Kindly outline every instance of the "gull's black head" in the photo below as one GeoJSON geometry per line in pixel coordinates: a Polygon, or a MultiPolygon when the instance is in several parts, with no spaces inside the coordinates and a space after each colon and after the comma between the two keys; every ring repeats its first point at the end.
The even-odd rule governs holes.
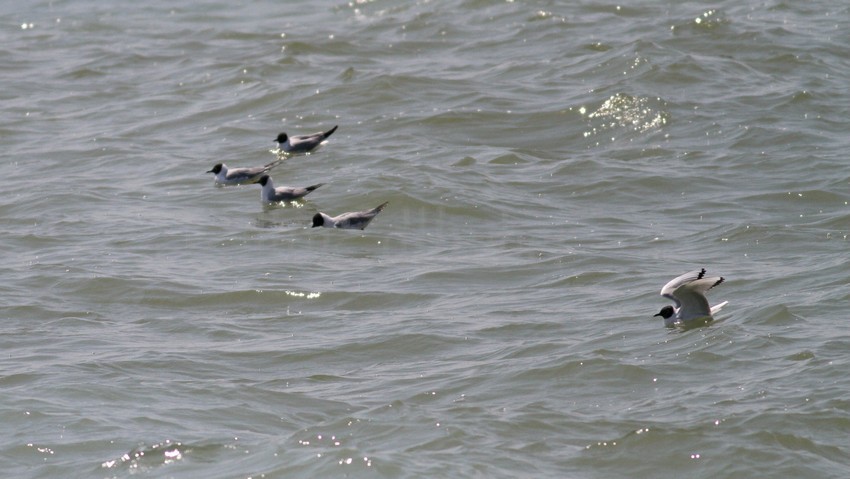
{"type": "Polygon", "coordinates": [[[265,186],[270,178],[269,175],[264,175],[262,176],[261,176],[258,182],[260,185],[265,186]]]}
{"type": "Polygon", "coordinates": [[[287,141],[288,137],[286,133],[283,132],[279,134],[274,141],[278,142],[279,143],[284,143],[287,141]]]}
{"type": "Polygon", "coordinates": [[[660,316],[665,319],[667,319],[673,316],[675,312],[673,306],[667,305],[662,308],[659,313],[655,314],[654,317],[656,316],[660,316]]]}
{"type": "Polygon", "coordinates": [[[221,172],[223,165],[222,163],[219,163],[215,165],[214,166],[211,170],[207,171],[207,173],[213,173],[217,175],[217,174],[221,172]]]}
{"type": "Polygon", "coordinates": [[[324,225],[324,220],[323,216],[319,213],[317,213],[313,216],[312,221],[312,227],[319,227],[324,225]]]}

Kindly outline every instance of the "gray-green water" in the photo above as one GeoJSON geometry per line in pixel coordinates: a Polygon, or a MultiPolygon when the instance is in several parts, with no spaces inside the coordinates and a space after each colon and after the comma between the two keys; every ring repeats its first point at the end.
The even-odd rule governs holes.
{"type": "Polygon", "coordinates": [[[5,478],[522,477],[846,477],[850,466],[848,200],[850,8],[841,2],[560,2],[550,1],[154,2],[61,1],[4,2],[0,8],[0,148],[3,163],[0,370],[0,467],[5,478]],[[269,162],[277,132],[311,133],[339,123],[339,129],[320,153],[289,160],[272,173],[277,185],[327,184],[294,207],[263,208],[257,185],[216,189],[206,171],[216,162],[245,167],[269,162]],[[653,314],[667,303],[657,292],[672,277],[703,266],[727,279],[708,299],[731,302],[711,327],[671,334],[653,314]],[[308,228],[312,214],[369,208],[385,201],[391,204],[364,232],[308,228]]]}

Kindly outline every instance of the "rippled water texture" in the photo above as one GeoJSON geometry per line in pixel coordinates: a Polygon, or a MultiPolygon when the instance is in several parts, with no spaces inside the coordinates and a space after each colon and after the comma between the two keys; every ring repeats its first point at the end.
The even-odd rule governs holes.
{"type": "Polygon", "coordinates": [[[848,136],[850,12],[841,2],[574,2],[481,0],[314,2],[82,2],[8,2],[0,8],[0,62],[2,69],[0,143],[6,176],[0,202],[3,230],[0,390],[0,469],[7,478],[505,477],[846,477],[850,462],[847,310],[850,305],[848,136]],[[271,172],[276,186],[326,184],[299,203],[264,205],[257,185],[216,188],[208,171],[213,165],[256,166],[273,161],[276,135],[318,132],[340,126],[319,152],[289,158],[271,172]],[[701,267],[727,280],[708,294],[711,304],[729,300],[716,322],[704,328],[669,332],[654,314],[668,302],[657,293],[673,277],[701,267]],[[312,215],[369,209],[385,201],[390,204],[365,231],[310,229],[312,215]]]}

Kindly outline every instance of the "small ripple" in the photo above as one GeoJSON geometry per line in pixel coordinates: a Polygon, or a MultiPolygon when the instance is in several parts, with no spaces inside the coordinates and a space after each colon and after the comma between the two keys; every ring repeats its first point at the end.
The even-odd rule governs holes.
{"type": "MultiPolygon", "coordinates": [[[[618,131],[626,130],[643,133],[663,127],[670,121],[670,115],[665,108],[665,102],[660,98],[653,98],[634,96],[623,93],[617,93],[606,100],[592,112],[586,114],[589,129],[583,133],[585,137],[600,135],[617,135],[618,131]]],[[[584,114],[586,110],[582,108],[579,113],[584,114]]]]}
{"type": "Polygon", "coordinates": [[[190,448],[180,442],[167,439],[161,442],[150,445],[143,445],[133,449],[117,458],[103,462],[100,468],[114,470],[121,470],[143,472],[147,473],[155,470],[160,467],[175,463],[182,460],[190,448]]]}
{"type": "Polygon", "coordinates": [[[670,29],[675,33],[679,33],[688,32],[693,33],[710,32],[718,29],[730,23],[727,19],[723,11],[715,9],[709,9],[700,13],[693,18],[688,20],[676,22],[670,29]]]}

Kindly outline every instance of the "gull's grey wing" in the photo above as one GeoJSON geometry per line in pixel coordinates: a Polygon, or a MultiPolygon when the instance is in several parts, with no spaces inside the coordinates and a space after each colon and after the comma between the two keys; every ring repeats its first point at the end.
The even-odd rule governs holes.
{"type": "Polygon", "coordinates": [[[300,190],[304,190],[299,188],[281,187],[277,187],[271,195],[270,200],[275,202],[286,201],[292,201],[301,197],[307,193],[298,194],[300,190]]]}
{"type": "Polygon", "coordinates": [[[331,135],[338,128],[335,126],[326,132],[320,132],[304,135],[297,135],[289,137],[289,145],[288,152],[306,152],[315,148],[331,135]]]}
{"type": "Polygon", "coordinates": [[[668,297],[678,288],[683,285],[703,278],[706,272],[704,268],[692,271],[679,276],[668,282],[662,289],[660,293],[663,296],[668,297]]]}
{"type": "Polygon", "coordinates": [[[341,215],[334,219],[337,228],[356,229],[365,229],[374,217],[384,209],[389,202],[384,202],[384,203],[372,209],[367,211],[347,213],[341,215]]]}
{"type": "Polygon", "coordinates": [[[226,177],[227,180],[232,181],[245,181],[250,180],[254,181],[258,180],[260,176],[266,173],[273,168],[285,160],[281,159],[272,162],[263,166],[232,168],[228,170],[226,177]]]}
{"type": "Polygon", "coordinates": [[[304,187],[279,187],[275,188],[273,201],[293,201],[301,198],[323,185],[321,184],[304,187]]]}
{"type": "Polygon", "coordinates": [[[343,229],[357,229],[364,230],[375,216],[365,216],[360,213],[346,213],[335,221],[335,227],[343,229]]]}
{"type": "Polygon", "coordinates": [[[678,301],[679,305],[679,309],[678,313],[682,322],[691,319],[710,316],[710,308],[707,300],[703,293],[693,288],[695,281],[681,286],[674,291],[674,296],[678,301]]]}
{"type": "Polygon", "coordinates": [[[265,172],[264,167],[251,167],[249,168],[233,168],[229,169],[226,175],[226,179],[232,181],[241,180],[245,180],[262,174],[265,172]]]}
{"type": "Polygon", "coordinates": [[[703,277],[705,273],[705,269],[703,267],[702,269],[689,272],[679,276],[668,282],[661,290],[660,295],[669,299],[675,303],[677,308],[681,306],[680,301],[674,294],[675,291],[683,285],[699,279],[703,277]]]}
{"type": "Polygon", "coordinates": [[[289,150],[295,152],[301,152],[308,151],[314,148],[323,141],[322,133],[316,133],[318,134],[310,135],[294,136],[289,138],[289,150]]]}

